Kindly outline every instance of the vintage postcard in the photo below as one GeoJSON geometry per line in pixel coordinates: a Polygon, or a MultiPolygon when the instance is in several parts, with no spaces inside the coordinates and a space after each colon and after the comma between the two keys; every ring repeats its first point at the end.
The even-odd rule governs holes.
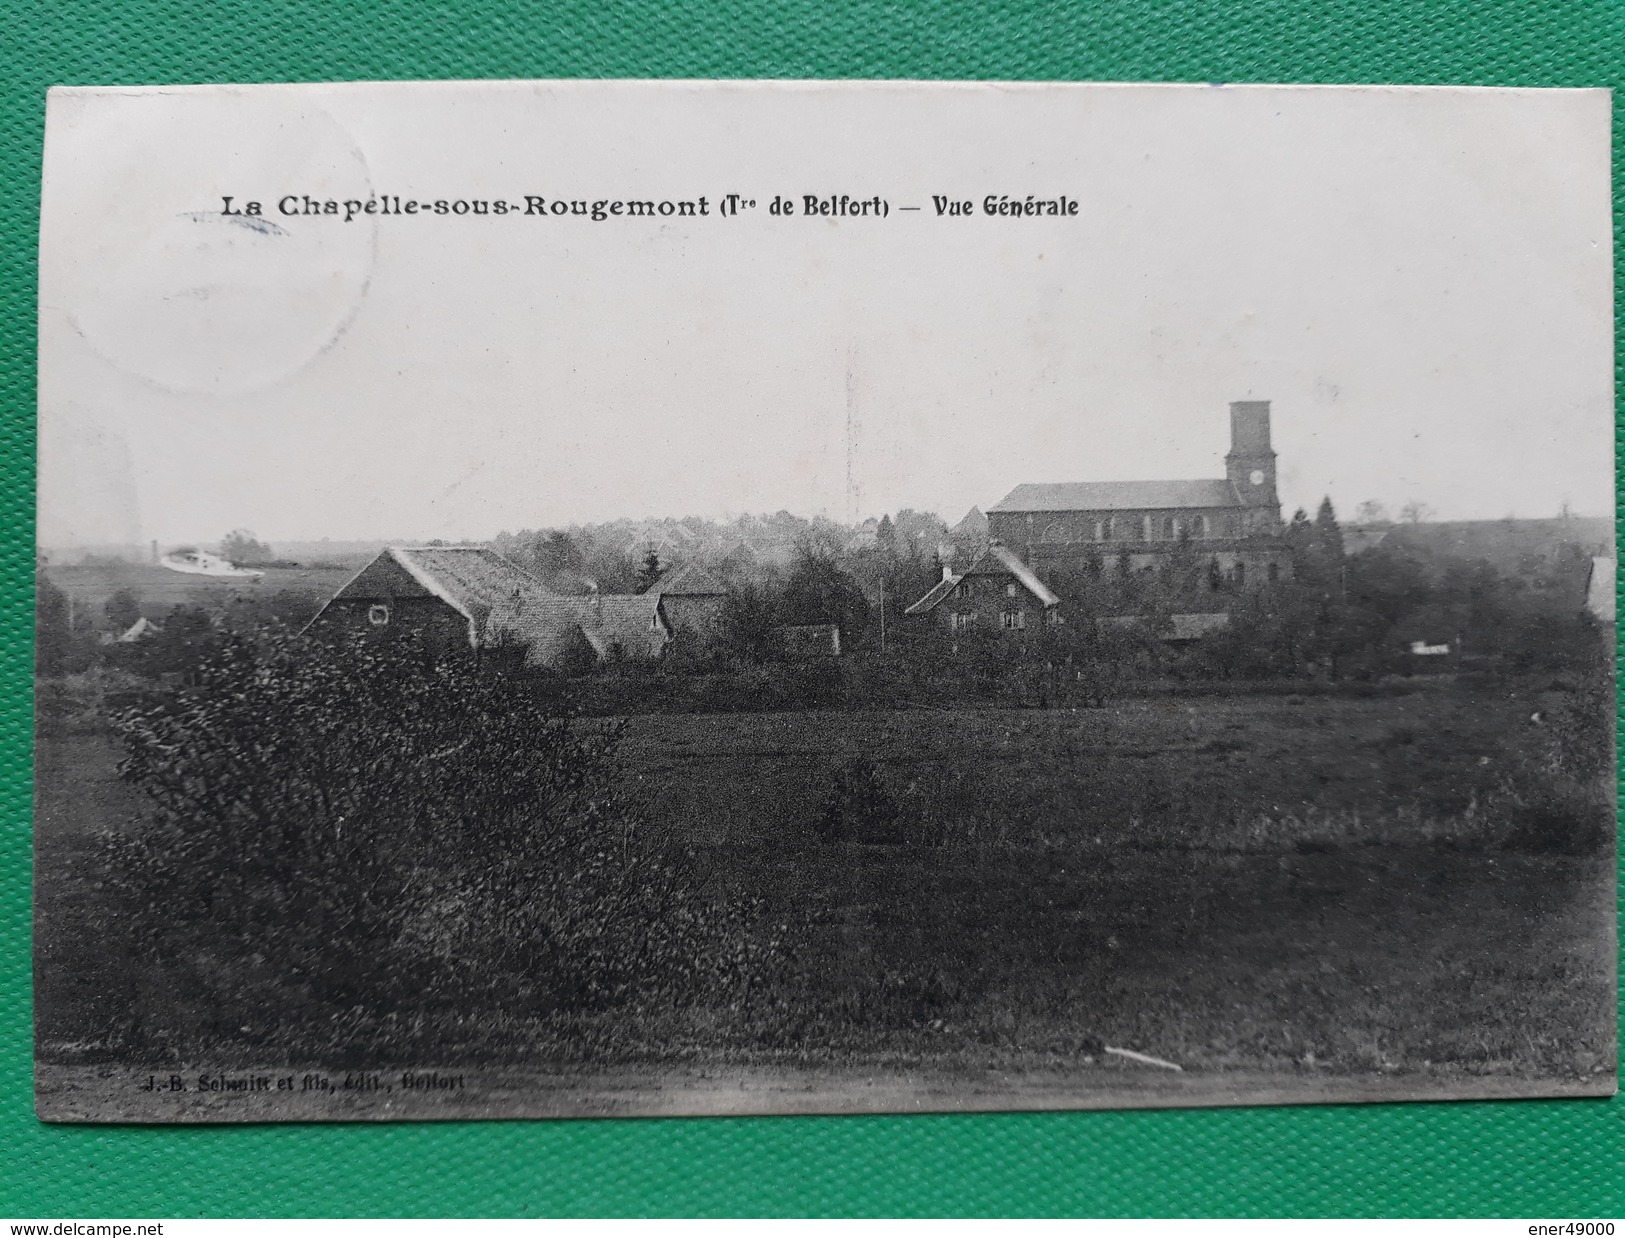
{"type": "Polygon", "coordinates": [[[1045,1109],[1610,1095],[1616,1088],[1613,343],[1607,91],[920,83],[495,82],[59,89],[49,96],[40,259],[35,1007],[38,1114],[51,1121],[193,1122],[1045,1109]]]}

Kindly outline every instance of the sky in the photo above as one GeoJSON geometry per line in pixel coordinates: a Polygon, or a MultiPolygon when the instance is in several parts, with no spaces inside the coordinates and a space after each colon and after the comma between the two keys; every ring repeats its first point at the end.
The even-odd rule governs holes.
{"type": "Polygon", "coordinates": [[[1026,482],[1222,476],[1230,400],[1270,399],[1284,507],[1423,501],[1442,519],[1613,513],[1613,336],[1606,92],[1450,89],[574,82],[53,91],[48,110],[41,249],[39,542],[49,546],[213,540],[241,526],[267,540],[487,538],[499,531],[614,519],[777,511],[855,519],[912,506],[954,519],[1026,482]],[[276,204],[288,194],[324,200],[708,200],[707,217],[283,215],[276,204]],[[982,213],[987,194],[1076,201],[1075,216],[1008,217],[982,213]],[[805,195],[885,200],[887,217],[804,217],[805,195]],[[937,216],[933,196],[973,203],[970,216],[937,216]],[[757,205],[730,216],[717,209],[729,192],[757,205]],[[771,214],[774,196],[795,202],[796,215],[771,214]]]}

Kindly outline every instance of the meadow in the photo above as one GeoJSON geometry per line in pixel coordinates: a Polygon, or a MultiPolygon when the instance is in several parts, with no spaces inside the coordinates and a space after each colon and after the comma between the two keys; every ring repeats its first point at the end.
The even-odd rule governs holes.
{"type": "MultiPolygon", "coordinates": [[[[1552,680],[1435,681],[1364,695],[1272,695],[1124,700],[1101,710],[980,709],[632,716],[619,751],[621,791],[653,827],[689,848],[712,888],[753,907],[757,923],[785,944],[781,963],[761,989],[725,1009],[693,1008],[643,1017],[615,1011],[572,1019],[425,1001],[412,1026],[302,1024],[285,1010],[274,1034],[218,1027],[212,1060],[575,1061],[585,1070],[635,1063],[1070,1069],[1120,1045],[1176,1061],[1192,1072],[1272,1072],[1286,1078],[1590,1080],[1611,1071],[1615,1056],[1612,817],[1601,845],[1572,830],[1530,831],[1529,820],[1609,812],[1605,797],[1553,807],[1531,791],[1556,749],[1576,694],[1552,680]],[[884,837],[827,840],[831,786],[855,761],[869,768],[890,825],[884,837]]],[[[139,805],[113,775],[114,747],[104,734],[42,736],[38,748],[36,999],[40,1060],[65,1065],[161,1054],[132,1022],[119,994],[163,989],[121,952],[118,908],[105,892],[98,830],[132,819],[139,805]]]]}
{"type": "Polygon", "coordinates": [[[323,600],[346,581],[356,568],[338,565],[319,567],[267,567],[260,578],[213,577],[178,572],[153,564],[108,560],[100,562],[47,567],[45,576],[97,622],[108,599],[121,589],[134,593],[143,616],[160,622],[175,606],[221,607],[234,601],[268,598],[278,594],[307,594],[323,600]]]}

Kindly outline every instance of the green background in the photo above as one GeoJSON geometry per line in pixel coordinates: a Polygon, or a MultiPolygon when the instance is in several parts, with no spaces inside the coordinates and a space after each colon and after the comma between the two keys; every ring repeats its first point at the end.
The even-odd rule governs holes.
{"type": "MultiPolygon", "coordinates": [[[[910,78],[1618,86],[1625,75],[1625,8],[1611,0],[1347,0],[980,4],[743,0],[580,0],[548,4],[376,0],[372,3],[156,3],[5,0],[0,38],[0,306],[0,723],[5,742],[0,792],[0,1216],[65,1218],[103,1216],[715,1214],[1445,1215],[1625,1216],[1625,1102],[1614,1100],[1138,1113],[171,1129],[45,1127],[32,1117],[29,952],[30,661],[36,241],[44,94],[48,85],[438,78],[617,77],[910,78]]],[[[1619,215],[1622,184],[1616,155],[1613,198],[1619,215]]]]}

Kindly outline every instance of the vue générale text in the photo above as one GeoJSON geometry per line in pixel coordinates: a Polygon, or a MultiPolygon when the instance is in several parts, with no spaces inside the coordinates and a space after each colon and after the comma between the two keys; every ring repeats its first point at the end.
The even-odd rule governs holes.
{"type": "Polygon", "coordinates": [[[862,197],[845,194],[764,195],[760,198],[730,191],[714,198],[704,195],[684,199],[560,198],[529,194],[513,198],[431,198],[388,194],[342,199],[294,193],[263,200],[223,194],[220,214],[231,218],[334,217],[345,223],[378,216],[505,217],[544,219],[581,219],[599,223],[630,218],[733,218],[754,214],[776,217],[886,219],[894,210],[945,218],[1077,218],[1079,201],[1069,196],[986,194],[979,199],[933,194],[924,203],[897,205],[879,194],[862,197]]]}

